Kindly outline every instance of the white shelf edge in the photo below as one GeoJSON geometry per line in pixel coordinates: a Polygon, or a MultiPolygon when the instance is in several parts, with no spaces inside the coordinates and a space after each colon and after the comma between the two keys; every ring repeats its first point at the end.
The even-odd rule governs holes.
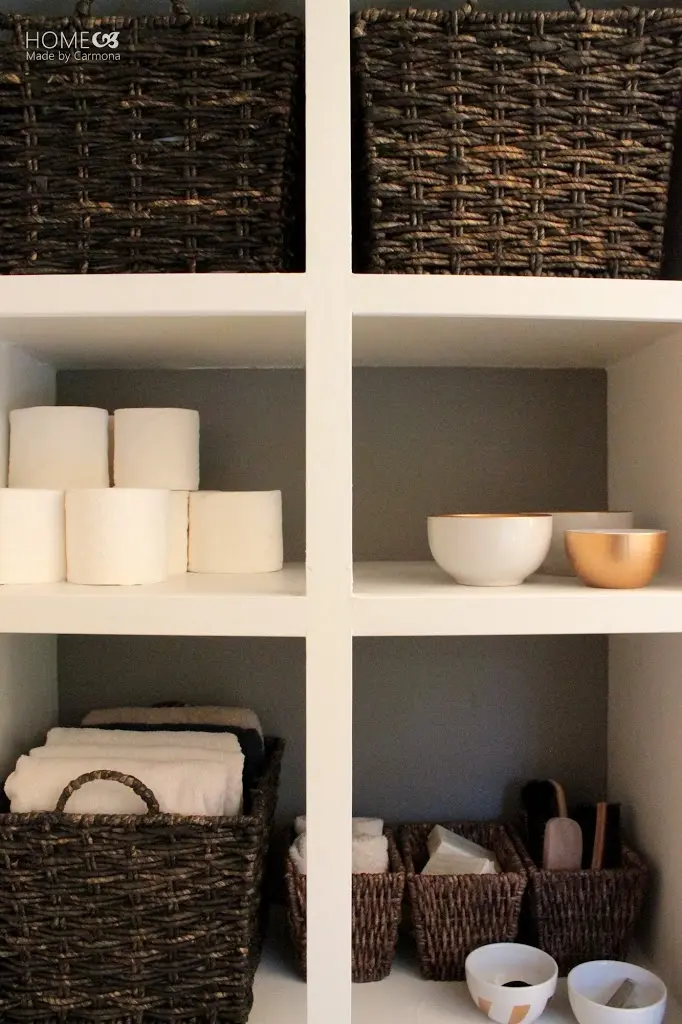
{"type": "MultiPolygon", "coordinates": [[[[464,982],[447,982],[425,981],[419,976],[415,949],[408,944],[399,948],[390,976],[380,982],[352,985],[353,1024],[451,1024],[484,1024],[486,1017],[474,1006],[464,982]]],[[[306,1017],[306,987],[293,968],[293,951],[285,926],[283,913],[273,908],[272,920],[261,964],[256,974],[254,989],[254,1006],[248,1024],[304,1024],[306,1017]]],[[[556,995],[541,1018],[541,1024],[576,1024],[567,996],[566,978],[561,978],[556,995]]],[[[665,1024],[682,1024],[682,1008],[670,994],[665,1024]]],[[[656,970],[640,956],[633,954],[633,960],[652,970],[656,970]]],[[[332,1020],[332,1009],[330,1005],[328,1018],[332,1020]]]]}
{"type": "Polygon", "coordinates": [[[637,281],[615,279],[531,277],[420,275],[368,275],[354,274],[352,280],[352,303],[355,316],[383,316],[466,317],[568,320],[598,320],[640,323],[682,323],[682,281],[637,281]]]}
{"type": "Polygon", "coordinates": [[[663,579],[641,590],[602,590],[585,587],[578,580],[536,576],[517,588],[476,588],[459,586],[431,562],[378,562],[356,564],[352,611],[353,636],[527,635],[682,633],[682,583],[663,579]]]}
{"type": "Polygon", "coordinates": [[[305,274],[243,274],[231,273],[197,274],[49,275],[0,276],[0,320],[18,318],[183,316],[268,315],[305,313],[307,296],[305,274]]]}
{"type": "Polygon", "coordinates": [[[176,576],[161,584],[126,587],[84,586],[65,583],[27,586],[0,586],[0,633],[181,636],[245,636],[302,637],[306,635],[307,607],[305,596],[305,571],[303,565],[287,565],[281,573],[246,576],[194,575],[176,576]]]}

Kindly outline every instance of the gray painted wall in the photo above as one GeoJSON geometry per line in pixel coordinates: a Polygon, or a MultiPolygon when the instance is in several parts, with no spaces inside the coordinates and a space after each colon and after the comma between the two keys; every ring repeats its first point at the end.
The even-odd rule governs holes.
{"type": "MultiPolygon", "coordinates": [[[[607,641],[600,637],[410,638],[357,640],[355,647],[355,813],[380,813],[388,819],[494,815],[509,806],[520,780],[532,775],[559,775],[577,798],[601,795],[606,778],[607,641]]],[[[603,506],[606,499],[606,424],[605,375],[598,371],[427,369],[360,369],[355,373],[355,549],[357,558],[428,558],[423,519],[431,511],[503,510],[603,506]]],[[[177,699],[253,705],[269,730],[289,741],[280,806],[284,818],[300,811],[304,799],[305,657],[302,640],[84,637],[63,637],[58,641],[62,721],[72,725],[92,705],[177,699]]],[[[304,431],[305,381],[303,371],[222,370],[218,371],[72,371],[59,373],[58,394],[61,404],[98,404],[111,409],[126,405],[179,404],[200,409],[202,421],[202,487],[227,488],[283,487],[286,558],[299,561],[304,553],[304,431]]]]}

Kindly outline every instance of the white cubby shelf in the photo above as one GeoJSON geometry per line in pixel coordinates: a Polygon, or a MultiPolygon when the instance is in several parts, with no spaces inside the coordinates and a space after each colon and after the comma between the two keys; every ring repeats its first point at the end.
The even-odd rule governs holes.
{"type": "MultiPolygon", "coordinates": [[[[475,1024],[482,1021],[461,986],[421,982],[411,962],[400,960],[388,980],[365,986],[351,986],[351,819],[353,811],[354,655],[373,638],[390,638],[401,656],[410,637],[456,638],[479,637],[502,659],[513,657],[499,637],[603,634],[608,636],[608,797],[626,807],[629,829],[654,866],[657,882],[642,939],[647,957],[680,997],[682,874],[679,870],[682,800],[679,748],[682,722],[679,681],[682,644],[682,282],[356,275],[352,274],[350,45],[348,0],[306,0],[306,273],[299,275],[136,275],[0,277],[0,465],[7,455],[6,412],[15,407],[55,402],[57,371],[238,369],[305,370],[305,562],[262,577],[178,577],[158,586],[121,589],[68,586],[0,587],[0,696],[3,702],[0,756],[4,768],[58,717],[57,635],[231,638],[229,649],[236,662],[234,638],[305,638],[306,678],[305,707],[308,843],[306,986],[270,947],[258,972],[251,1024],[425,1024],[475,1024]],[[639,525],[659,525],[670,532],[664,576],[642,591],[596,591],[569,579],[534,578],[519,588],[483,590],[456,586],[430,562],[380,560],[376,551],[354,555],[354,443],[371,443],[353,432],[354,365],[356,377],[368,368],[498,368],[502,371],[604,369],[603,498],[614,508],[632,508],[639,525]]],[[[564,996],[545,1018],[547,1024],[569,1024],[564,996]]],[[[396,691],[393,707],[405,724],[407,704],[396,691]]],[[[372,728],[398,732],[398,718],[379,722],[372,728]]],[[[451,747],[467,726],[452,718],[451,747]]],[[[540,720],[543,731],[558,728],[560,715],[540,720]]],[[[495,662],[500,698],[508,678],[495,662]]],[[[396,442],[401,442],[400,411],[394,414],[396,442]]],[[[457,671],[451,671],[445,685],[457,691],[457,671]]],[[[386,493],[385,516],[399,497],[386,493]]],[[[418,787],[420,773],[398,785],[418,787]]],[[[604,652],[604,722],[606,717],[606,656],[604,652]]],[[[672,1009],[668,1024],[681,1022],[672,1009]]],[[[479,424],[488,410],[477,407],[479,424]]]]}

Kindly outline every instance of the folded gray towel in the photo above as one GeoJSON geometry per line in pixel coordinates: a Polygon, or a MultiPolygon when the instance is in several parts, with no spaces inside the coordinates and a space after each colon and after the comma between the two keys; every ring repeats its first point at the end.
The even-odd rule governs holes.
{"type": "Polygon", "coordinates": [[[258,717],[253,710],[243,708],[184,706],[172,707],[126,707],[95,710],[88,713],[82,721],[81,725],[87,727],[98,727],[120,723],[147,725],[185,725],[200,726],[204,725],[229,726],[247,730],[255,730],[263,739],[263,731],[258,717]]]}

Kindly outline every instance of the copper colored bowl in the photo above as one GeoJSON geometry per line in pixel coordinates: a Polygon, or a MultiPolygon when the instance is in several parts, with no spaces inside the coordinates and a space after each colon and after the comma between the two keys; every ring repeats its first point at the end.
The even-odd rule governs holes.
{"type": "Polygon", "coordinates": [[[667,541],[667,530],[632,529],[606,530],[570,530],[565,533],[566,553],[578,576],[588,586],[613,589],[631,589],[644,587],[650,583],[660,567],[667,541]]]}

